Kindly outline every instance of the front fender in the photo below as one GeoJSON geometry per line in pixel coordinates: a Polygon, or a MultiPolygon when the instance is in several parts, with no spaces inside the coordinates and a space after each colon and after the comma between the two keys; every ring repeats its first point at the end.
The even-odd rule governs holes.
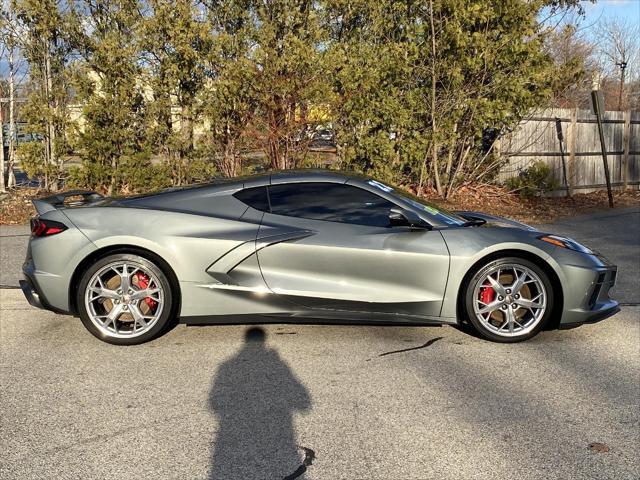
{"type": "Polygon", "coordinates": [[[447,318],[456,318],[458,308],[458,295],[463,282],[466,276],[477,263],[500,252],[507,254],[521,252],[538,257],[547,263],[557,275],[563,287],[566,283],[566,276],[556,259],[551,256],[557,247],[535,240],[541,245],[537,245],[531,240],[535,239],[535,232],[512,228],[502,228],[466,227],[460,228],[443,229],[442,233],[450,252],[450,271],[443,302],[441,316],[447,318]]]}

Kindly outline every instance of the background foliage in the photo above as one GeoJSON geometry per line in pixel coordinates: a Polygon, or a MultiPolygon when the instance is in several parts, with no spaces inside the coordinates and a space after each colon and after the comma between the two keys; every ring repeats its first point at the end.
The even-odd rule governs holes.
{"type": "Polygon", "coordinates": [[[55,189],[64,184],[101,189],[109,193],[142,191],[206,180],[214,175],[232,176],[262,168],[283,169],[315,165],[320,159],[309,148],[316,130],[331,129],[337,144],[335,167],[365,172],[392,182],[433,189],[446,198],[468,178],[491,179],[500,163],[492,147],[495,139],[518,123],[532,107],[541,105],[582,78],[588,70],[574,55],[562,60],[549,46],[565,45],[556,31],[540,21],[545,16],[579,11],[578,0],[272,0],[13,0],[11,6],[30,70],[27,107],[21,113],[42,142],[24,145],[19,152],[29,174],[39,176],[46,188],[55,189]],[[79,158],[81,165],[70,169],[64,166],[79,158]]]}

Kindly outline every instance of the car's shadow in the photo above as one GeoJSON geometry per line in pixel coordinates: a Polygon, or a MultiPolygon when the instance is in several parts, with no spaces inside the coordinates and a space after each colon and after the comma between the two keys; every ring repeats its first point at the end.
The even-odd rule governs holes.
{"type": "Polygon", "coordinates": [[[302,479],[313,455],[312,451],[297,446],[292,417],[296,411],[308,410],[311,406],[311,399],[306,389],[275,350],[265,346],[266,334],[262,328],[252,327],[246,331],[244,345],[236,354],[221,365],[213,380],[209,396],[209,407],[217,419],[218,427],[213,441],[208,478],[217,480],[248,479],[302,479]]]}

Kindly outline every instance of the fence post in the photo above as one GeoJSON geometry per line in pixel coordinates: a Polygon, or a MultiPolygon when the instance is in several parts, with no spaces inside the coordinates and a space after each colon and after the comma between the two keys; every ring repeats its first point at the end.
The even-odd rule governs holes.
{"type": "Polygon", "coordinates": [[[574,164],[576,149],[577,123],[577,108],[572,108],[570,112],[570,122],[567,134],[567,145],[569,157],[568,160],[568,181],[569,195],[573,196],[574,176],[574,164]]]}
{"type": "Polygon", "coordinates": [[[627,109],[624,113],[624,119],[623,142],[623,153],[621,169],[623,188],[625,191],[628,187],[628,163],[630,151],[630,127],[631,111],[627,109]]]}

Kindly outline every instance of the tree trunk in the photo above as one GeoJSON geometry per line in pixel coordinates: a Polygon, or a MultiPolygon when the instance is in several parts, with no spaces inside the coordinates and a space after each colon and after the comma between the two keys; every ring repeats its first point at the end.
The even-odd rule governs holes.
{"type": "Polygon", "coordinates": [[[107,194],[108,196],[112,196],[115,190],[116,184],[116,179],[117,157],[113,156],[110,163],[111,168],[110,177],[110,183],[108,187],[107,194]]]}
{"type": "Polygon", "coordinates": [[[237,176],[239,168],[238,161],[236,154],[236,147],[235,140],[229,136],[226,137],[222,161],[221,170],[223,174],[227,177],[233,177],[237,176]]]}
{"type": "MultiPolygon", "coordinates": [[[[47,143],[48,157],[50,162],[50,166],[55,166],[57,171],[61,167],[58,163],[56,148],[56,135],[54,119],[56,114],[56,108],[55,101],[52,94],[53,86],[53,82],[51,68],[51,62],[49,48],[49,44],[45,43],[45,83],[48,108],[47,123],[47,143]]],[[[48,178],[49,172],[47,168],[46,178],[47,184],[45,184],[45,188],[58,191],[58,174],[54,179],[48,178]]]]}
{"type": "Polygon", "coordinates": [[[13,35],[12,32],[9,36],[8,45],[8,59],[9,81],[9,141],[7,173],[7,186],[10,188],[15,187],[16,183],[14,172],[15,158],[16,125],[15,122],[15,76],[14,53],[14,44],[13,35]]]}
{"type": "Polygon", "coordinates": [[[437,194],[443,197],[443,190],[441,185],[438,161],[437,127],[436,122],[436,46],[434,20],[433,5],[433,0],[429,0],[430,14],[431,48],[432,59],[431,66],[431,111],[432,145],[431,150],[432,164],[434,171],[434,177],[437,194]]]}
{"type": "MultiPolygon", "coordinates": [[[[0,193],[4,193],[6,192],[4,171],[5,167],[4,144],[4,110],[2,100],[0,100],[0,193]]],[[[4,93],[0,88],[0,97],[2,97],[4,93]]]]}
{"type": "Polygon", "coordinates": [[[287,158],[285,154],[282,150],[282,128],[285,122],[285,115],[284,108],[282,104],[282,100],[279,96],[274,96],[274,107],[268,114],[268,124],[267,128],[268,140],[268,152],[273,170],[274,169],[287,169],[287,158]]]}

